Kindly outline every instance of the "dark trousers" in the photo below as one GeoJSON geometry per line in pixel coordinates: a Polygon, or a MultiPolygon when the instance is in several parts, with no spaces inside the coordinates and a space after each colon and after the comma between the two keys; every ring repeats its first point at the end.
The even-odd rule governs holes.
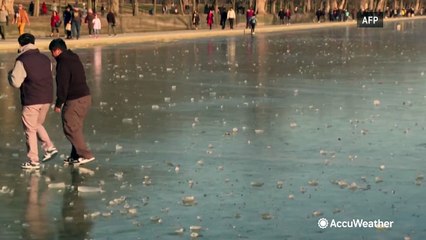
{"type": "Polygon", "coordinates": [[[230,25],[230,29],[233,29],[234,21],[235,20],[230,18],[229,21],[230,25]]]}
{"type": "Polygon", "coordinates": [[[91,105],[91,96],[89,95],[74,100],[70,100],[66,101],[62,109],[62,116],[63,130],[66,137],[70,142],[72,146],[70,157],[74,159],[77,159],[81,157],[88,159],[93,157],[92,152],[88,148],[85,142],[83,131],[84,120],[91,105]]]}
{"type": "Polygon", "coordinates": [[[256,24],[250,23],[251,31],[252,35],[255,31],[256,24]]]}
{"type": "Polygon", "coordinates": [[[225,29],[226,23],[226,18],[222,19],[221,18],[221,23],[220,23],[222,27],[222,29],[225,29]]]}
{"type": "Polygon", "coordinates": [[[78,40],[80,36],[80,32],[81,24],[76,22],[72,22],[72,36],[77,38],[78,40]]]}
{"type": "Polygon", "coordinates": [[[0,30],[1,38],[4,39],[5,39],[6,35],[6,23],[0,23],[0,30]]]}
{"type": "Polygon", "coordinates": [[[111,35],[111,29],[113,33],[115,35],[116,35],[115,26],[116,25],[112,23],[108,23],[108,35],[111,35]]]}

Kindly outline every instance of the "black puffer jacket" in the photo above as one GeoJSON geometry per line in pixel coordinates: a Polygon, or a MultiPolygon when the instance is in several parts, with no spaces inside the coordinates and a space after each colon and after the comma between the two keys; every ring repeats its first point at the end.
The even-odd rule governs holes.
{"type": "Polygon", "coordinates": [[[59,55],[56,59],[57,63],[56,70],[57,98],[55,106],[60,108],[67,100],[74,100],[86,96],[90,95],[90,91],[88,86],[86,82],[86,77],[84,68],[79,56],[70,50],[66,50],[59,55]]]}

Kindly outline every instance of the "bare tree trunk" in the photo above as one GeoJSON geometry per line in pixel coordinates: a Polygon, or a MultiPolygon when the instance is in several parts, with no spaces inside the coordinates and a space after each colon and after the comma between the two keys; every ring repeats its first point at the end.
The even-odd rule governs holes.
{"type": "Polygon", "coordinates": [[[138,0],[132,0],[132,12],[133,16],[138,16],[139,14],[139,5],[138,0]]]}
{"type": "Polygon", "coordinates": [[[274,14],[275,16],[276,12],[276,1],[278,0],[272,0],[271,3],[271,14],[274,14]]]}
{"type": "Polygon", "coordinates": [[[181,14],[184,15],[185,14],[184,9],[184,2],[185,1],[181,0],[179,2],[181,14]]]}
{"type": "Polygon", "coordinates": [[[265,8],[266,0],[256,0],[256,13],[261,14],[265,14],[265,8]]]}
{"type": "Polygon", "coordinates": [[[96,11],[97,11],[98,7],[97,8],[98,4],[98,0],[93,0],[93,10],[96,11]]]}
{"type": "Polygon", "coordinates": [[[120,13],[119,0],[109,0],[108,3],[110,5],[110,9],[116,14],[120,13]]]}
{"type": "Polygon", "coordinates": [[[370,11],[374,10],[374,0],[369,0],[368,7],[368,8],[370,11]]]}
{"type": "Polygon", "coordinates": [[[385,1],[383,0],[379,0],[379,2],[378,2],[376,10],[379,11],[380,11],[384,12],[385,8],[385,1]]]}
{"type": "Polygon", "coordinates": [[[337,0],[331,0],[331,7],[332,9],[336,9],[338,7],[337,0]]]}
{"type": "Polygon", "coordinates": [[[347,4],[346,0],[342,0],[339,6],[339,9],[345,9],[346,8],[346,4],[347,4]]]}
{"type": "Polygon", "coordinates": [[[420,8],[420,0],[416,0],[416,2],[414,10],[415,14],[417,14],[420,8]]]}
{"type": "Polygon", "coordinates": [[[328,13],[330,10],[331,9],[331,5],[330,0],[326,0],[325,12],[328,13]]]}
{"type": "Polygon", "coordinates": [[[35,0],[34,5],[34,16],[38,17],[40,14],[40,0],[35,0]]]}
{"type": "Polygon", "coordinates": [[[3,5],[4,3],[9,14],[13,14],[14,12],[13,3],[14,5],[14,0],[3,0],[2,3],[3,5]]]}
{"type": "Polygon", "coordinates": [[[153,0],[153,7],[152,14],[155,15],[156,15],[157,5],[157,0],[153,0]]]}
{"type": "Polygon", "coordinates": [[[124,14],[123,13],[124,7],[123,9],[124,4],[124,0],[118,0],[119,12],[120,14],[124,14]]]}
{"type": "Polygon", "coordinates": [[[360,9],[363,9],[364,10],[368,8],[369,6],[369,0],[361,0],[360,3],[360,9]]]}
{"type": "Polygon", "coordinates": [[[312,0],[306,0],[305,4],[305,8],[306,12],[311,12],[312,10],[312,0]]]}

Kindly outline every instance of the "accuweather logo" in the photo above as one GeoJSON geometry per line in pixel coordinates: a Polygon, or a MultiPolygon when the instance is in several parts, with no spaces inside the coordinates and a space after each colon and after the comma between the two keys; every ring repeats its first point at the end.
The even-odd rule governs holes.
{"type": "Polygon", "coordinates": [[[348,220],[343,220],[341,221],[333,219],[329,222],[326,218],[322,218],[318,220],[318,227],[322,229],[331,228],[379,228],[377,229],[386,228],[392,228],[393,226],[394,221],[384,221],[379,219],[375,220],[354,219],[348,220]]]}

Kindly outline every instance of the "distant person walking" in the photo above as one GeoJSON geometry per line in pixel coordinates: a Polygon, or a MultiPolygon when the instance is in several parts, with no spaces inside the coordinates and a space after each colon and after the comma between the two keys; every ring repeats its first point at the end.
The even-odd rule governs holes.
{"type": "Polygon", "coordinates": [[[212,26],[214,22],[214,14],[212,9],[211,8],[208,14],[207,15],[207,19],[206,17],[207,22],[207,26],[208,25],[210,30],[212,30],[212,26]]]}
{"type": "Polygon", "coordinates": [[[230,29],[233,29],[234,25],[234,21],[236,17],[235,11],[234,11],[233,7],[230,7],[230,8],[227,13],[227,18],[229,22],[230,26],[230,29]]]}
{"type": "Polygon", "coordinates": [[[94,33],[93,24],[94,14],[92,9],[90,8],[89,7],[87,15],[85,19],[85,23],[89,24],[88,25],[88,31],[90,38],[94,33]]]}
{"type": "Polygon", "coordinates": [[[58,38],[59,36],[59,28],[61,24],[61,21],[59,16],[57,12],[55,11],[53,11],[51,17],[50,25],[51,27],[51,35],[49,36],[53,37],[55,32],[56,32],[58,38]]]}
{"type": "Polygon", "coordinates": [[[257,22],[257,20],[255,14],[249,19],[251,31],[252,36],[253,35],[255,34],[255,29],[257,22]]]}
{"type": "Polygon", "coordinates": [[[19,33],[19,35],[21,35],[23,34],[25,30],[25,26],[26,24],[30,25],[30,21],[27,13],[25,9],[24,9],[22,4],[19,4],[18,6],[18,10],[16,14],[16,22],[15,22],[17,25],[19,33]]]}
{"type": "Polygon", "coordinates": [[[29,5],[29,10],[30,16],[34,16],[34,11],[35,5],[33,1],[31,1],[29,5]]]}
{"type": "Polygon", "coordinates": [[[250,21],[251,17],[254,15],[254,11],[251,6],[247,11],[246,14],[246,29],[250,27],[250,21]]]}
{"type": "Polygon", "coordinates": [[[227,11],[225,7],[223,5],[220,9],[220,24],[222,28],[222,30],[225,29],[226,25],[227,15],[227,11]]]}
{"type": "Polygon", "coordinates": [[[66,38],[68,39],[72,39],[72,31],[71,33],[72,27],[72,18],[71,7],[72,6],[68,5],[63,13],[64,27],[65,32],[66,34],[66,38]]]}
{"type": "Polygon", "coordinates": [[[115,31],[116,23],[116,19],[114,14],[111,9],[108,13],[106,19],[107,17],[108,27],[108,35],[111,36],[111,30],[113,33],[115,37],[116,35],[116,29],[115,31]]]}
{"type": "Polygon", "coordinates": [[[63,130],[66,137],[70,142],[72,146],[70,156],[64,162],[65,164],[76,165],[84,164],[95,160],[94,156],[87,146],[83,132],[84,121],[91,105],[92,101],[89,88],[86,81],[86,76],[84,67],[78,55],[68,49],[63,39],[59,38],[51,41],[49,46],[52,56],[57,60],[56,71],[57,97],[54,111],[58,113],[62,111],[62,118],[63,130]]]}
{"type": "Polygon", "coordinates": [[[45,153],[42,161],[50,160],[58,152],[50,139],[46,130],[43,125],[48,111],[53,100],[53,89],[52,64],[49,58],[45,55],[41,53],[35,45],[35,37],[31,34],[25,33],[19,36],[18,41],[20,47],[18,56],[17,56],[14,68],[9,73],[8,78],[10,85],[16,88],[20,88],[22,109],[22,123],[24,128],[26,139],[28,161],[22,164],[22,169],[40,169],[40,163],[38,153],[38,143],[37,139],[40,139],[45,153]]]}
{"type": "Polygon", "coordinates": [[[200,19],[200,17],[197,11],[195,9],[192,15],[192,23],[195,29],[196,30],[197,30],[199,25],[200,19]]]}
{"type": "Polygon", "coordinates": [[[41,9],[41,15],[47,15],[48,9],[47,10],[47,6],[45,2],[46,1],[43,1],[41,9]]]}
{"type": "Polygon", "coordinates": [[[291,16],[292,15],[290,9],[287,8],[285,14],[285,18],[287,22],[287,26],[288,25],[290,24],[291,16]]]}
{"type": "Polygon", "coordinates": [[[80,37],[80,32],[82,20],[81,17],[81,13],[79,9],[75,7],[72,12],[72,32],[72,36],[76,38],[78,40],[80,37]]]}
{"type": "Polygon", "coordinates": [[[94,34],[95,38],[98,38],[101,31],[101,22],[98,16],[98,14],[94,14],[93,24],[94,34]]]}
{"type": "Polygon", "coordinates": [[[282,7],[278,13],[278,16],[280,20],[280,24],[284,24],[284,19],[286,14],[284,10],[283,9],[282,7]]]}
{"type": "Polygon", "coordinates": [[[56,0],[53,0],[52,4],[51,5],[51,11],[53,12],[54,11],[58,12],[58,4],[54,1],[56,0]]]}
{"type": "Polygon", "coordinates": [[[5,40],[6,38],[6,29],[8,25],[9,20],[8,17],[9,13],[8,12],[5,5],[3,4],[2,3],[0,10],[0,33],[2,40],[5,40]]]}

